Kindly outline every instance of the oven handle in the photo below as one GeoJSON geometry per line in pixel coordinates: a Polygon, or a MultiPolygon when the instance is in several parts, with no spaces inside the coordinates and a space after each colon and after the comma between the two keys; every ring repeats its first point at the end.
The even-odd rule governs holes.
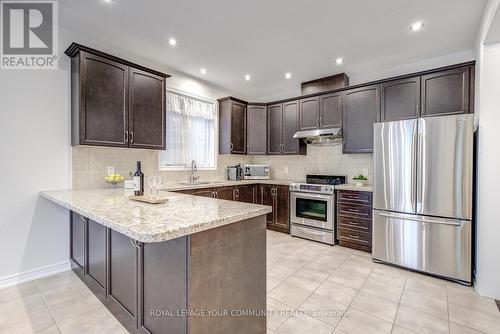
{"type": "Polygon", "coordinates": [[[291,193],[292,197],[297,198],[317,199],[322,199],[328,201],[333,201],[334,196],[332,195],[328,195],[316,194],[301,192],[296,192],[292,191],[291,193]]]}

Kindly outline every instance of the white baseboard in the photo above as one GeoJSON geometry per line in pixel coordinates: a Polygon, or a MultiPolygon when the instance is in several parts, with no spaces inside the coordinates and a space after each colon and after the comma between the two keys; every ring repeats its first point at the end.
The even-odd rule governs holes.
{"type": "Polygon", "coordinates": [[[24,272],[3,277],[0,278],[0,289],[20,284],[52,275],[62,272],[67,271],[71,269],[71,265],[70,261],[65,261],[67,262],[63,262],[47,266],[24,272]]]}

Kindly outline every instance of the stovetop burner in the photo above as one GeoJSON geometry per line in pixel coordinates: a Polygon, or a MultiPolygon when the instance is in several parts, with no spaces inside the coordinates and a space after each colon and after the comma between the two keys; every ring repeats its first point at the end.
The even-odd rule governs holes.
{"type": "Polygon", "coordinates": [[[309,184],[333,185],[337,185],[346,183],[346,176],[344,175],[339,175],[341,176],[335,175],[307,175],[306,178],[306,183],[309,184]]]}

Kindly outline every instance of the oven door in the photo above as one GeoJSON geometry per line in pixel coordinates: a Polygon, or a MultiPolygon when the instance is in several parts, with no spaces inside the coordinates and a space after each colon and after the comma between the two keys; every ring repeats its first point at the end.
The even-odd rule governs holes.
{"type": "Polygon", "coordinates": [[[334,200],[334,195],[327,195],[298,192],[291,192],[290,201],[290,221],[293,223],[311,226],[331,230],[333,230],[334,214],[333,206],[334,200]]]}

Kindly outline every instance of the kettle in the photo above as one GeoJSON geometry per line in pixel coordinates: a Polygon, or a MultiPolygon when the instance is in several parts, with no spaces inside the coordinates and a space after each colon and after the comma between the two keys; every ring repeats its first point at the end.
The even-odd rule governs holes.
{"type": "Polygon", "coordinates": [[[243,179],[243,170],[241,166],[241,164],[235,164],[237,165],[227,167],[227,179],[233,181],[239,181],[243,179]]]}

